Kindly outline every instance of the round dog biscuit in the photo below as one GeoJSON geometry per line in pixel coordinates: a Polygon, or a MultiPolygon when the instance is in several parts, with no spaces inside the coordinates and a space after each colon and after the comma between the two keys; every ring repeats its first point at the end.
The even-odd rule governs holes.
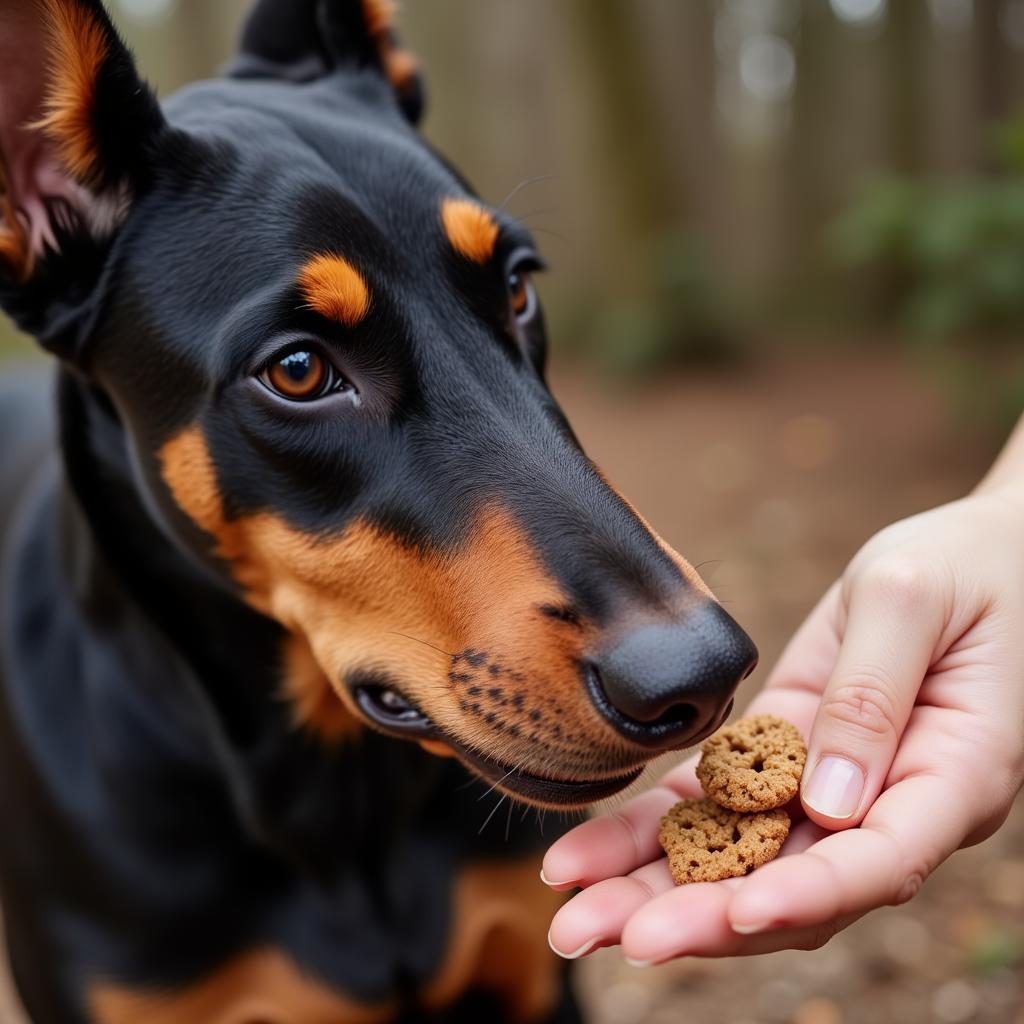
{"type": "Polygon", "coordinates": [[[806,746],[800,732],[789,722],[771,715],[757,715],[742,719],[720,730],[703,744],[702,756],[696,770],[698,778],[706,794],[724,807],[737,811],[752,812],[768,810],[782,806],[797,794],[807,754],[806,746]]]}
{"type": "Polygon", "coordinates": [[[789,832],[790,819],[786,811],[777,809],[751,815],[728,810],[710,799],[679,801],[662,817],[658,837],[668,857],[671,872],[676,885],[694,882],[710,882],[743,875],[775,858],[789,832]]]}

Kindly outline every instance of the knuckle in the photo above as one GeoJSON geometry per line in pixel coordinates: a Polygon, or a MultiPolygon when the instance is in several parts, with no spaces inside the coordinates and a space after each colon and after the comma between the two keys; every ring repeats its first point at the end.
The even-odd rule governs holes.
{"type": "Polygon", "coordinates": [[[927,868],[922,864],[917,866],[913,866],[898,880],[892,905],[901,905],[913,898],[920,890],[927,876],[927,868]]]}
{"type": "Polygon", "coordinates": [[[882,829],[879,833],[886,836],[894,852],[894,872],[887,890],[891,893],[888,905],[900,905],[912,899],[920,890],[930,873],[932,864],[939,862],[942,858],[934,853],[931,858],[925,853],[911,853],[905,849],[899,837],[889,829],[882,829]]]}
{"type": "Polygon", "coordinates": [[[899,732],[896,702],[894,696],[895,686],[883,671],[876,669],[862,669],[827,696],[822,706],[822,714],[828,724],[847,729],[851,727],[881,738],[891,737],[899,732]]]}
{"type": "Polygon", "coordinates": [[[932,592],[932,583],[929,573],[918,565],[904,559],[890,557],[873,562],[862,572],[860,584],[870,597],[897,609],[912,608],[928,600],[932,592]]]}

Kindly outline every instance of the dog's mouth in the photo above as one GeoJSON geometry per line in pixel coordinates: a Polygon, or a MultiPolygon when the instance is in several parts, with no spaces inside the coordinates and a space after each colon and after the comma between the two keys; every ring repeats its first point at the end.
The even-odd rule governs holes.
{"type": "Polygon", "coordinates": [[[410,738],[439,741],[449,747],[462,761],[495,786],[532,803],[569,808],[582,806],[614,795],[635,781],[644,769],[644,764],[616,776],[597,779],[559,779],[532,773],[517,765],[507,763],[471,750],[439,729],[430,719],[393,688],[376,685],[359,685],[353,690],[356,703],[365,716],[388,733],[410,738]]]}

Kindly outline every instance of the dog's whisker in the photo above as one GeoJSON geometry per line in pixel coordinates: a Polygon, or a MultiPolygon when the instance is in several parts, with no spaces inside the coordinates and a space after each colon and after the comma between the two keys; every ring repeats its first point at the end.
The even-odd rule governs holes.
{"type": "Polygon", "coordinates": [[[450,658],[456,657],[456,653],[447,651],[425,640],[397,631],[389,631],[388,635],[392,635],[400,637],[419,643],[432,649],[450,658]]]}
{"type": "Polygon", "coordinates": [[[498,206],[496,210],[503,211],[509,202],[524,189],[531,185],[545,181],[554,180],[559,180],[564,176],[556,174],[546,174],[532,177],[525,179],[515,186],[502,201],[498,206]]]}
{"type": "Polygon", "coordinates": [[[692,567],[697,571],[706,566],[714,566],[721,565],[723,560],[721,559],[707,559],[696,564],[692,567]]]}
{"type": "Polygon", "coordinates": [[[478,831],[478,835],[482,834],[487,825],[493,817],[504,801],[508,798],[507,794],[503,794],[478,831]]]}
{"type": "Polygon", "coordinates": [[[507,845],[509,841],[513,807],[513,802],[510,800],[508,804],[508,811],[506,823],[504,840],[507,845]]]}
{"type": "Polygon", "coordinates": [[[551,214],[558,212],[558,207],[550,207],[537,209],[511,218],[515,223],[524,224],[529,218],[551,214]]]}
{"type": "Polygon", "coordinates": [[[509,776],[518,771],[521,767],[521,763],[514,766],[508,772],[495,782],[491,786],[482,796],[478,797],[478,802],[483,799],[491,793],[506,780],[509,776]]]}
{"type": "Polygon", "coordinates": [[[570,240],[564,235],[558,232],[552,230],[539,227],[532,227],[530,229],[532,233],[539,234],[544,234],[553,237],[566,244],[570,244],[570,240]]]}

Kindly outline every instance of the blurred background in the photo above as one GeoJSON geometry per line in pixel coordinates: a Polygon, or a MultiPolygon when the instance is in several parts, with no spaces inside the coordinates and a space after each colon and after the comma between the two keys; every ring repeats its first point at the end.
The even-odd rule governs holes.
{"type": "MultiPolygon", "coordinates": [[[[961,495],[979,478],[1024,402],[1024,0],[409,0],[401,19],[405,40],[421,58],[430,92],[424,131],[492,203],[504,203],[535,232],[552,270],[540,282],[550,324],[553,386],[588,450],[673,544],[695,563],[762,649],[762,666],[743,691],[748,699],[796,625],[864,540],[887,522],[961,495]]],[[[1024,1024],[1024,814],[1019,804],[1006,829],[987,843],[952,859],[909,906],[873,914],[815,953],[787,953],[741,962],[687,961],[645,972],[627,968],[615,950],[600,951],[581,965],[581,991],[593,1024],[923,1022],[1024,1024]]],[[[160,93],[214,72],[230,54],[245,0],[113,0],[109,5],[160,93]]],[[[0,323],[0,361],[31,357],[31,344],[0,323]]]]}

